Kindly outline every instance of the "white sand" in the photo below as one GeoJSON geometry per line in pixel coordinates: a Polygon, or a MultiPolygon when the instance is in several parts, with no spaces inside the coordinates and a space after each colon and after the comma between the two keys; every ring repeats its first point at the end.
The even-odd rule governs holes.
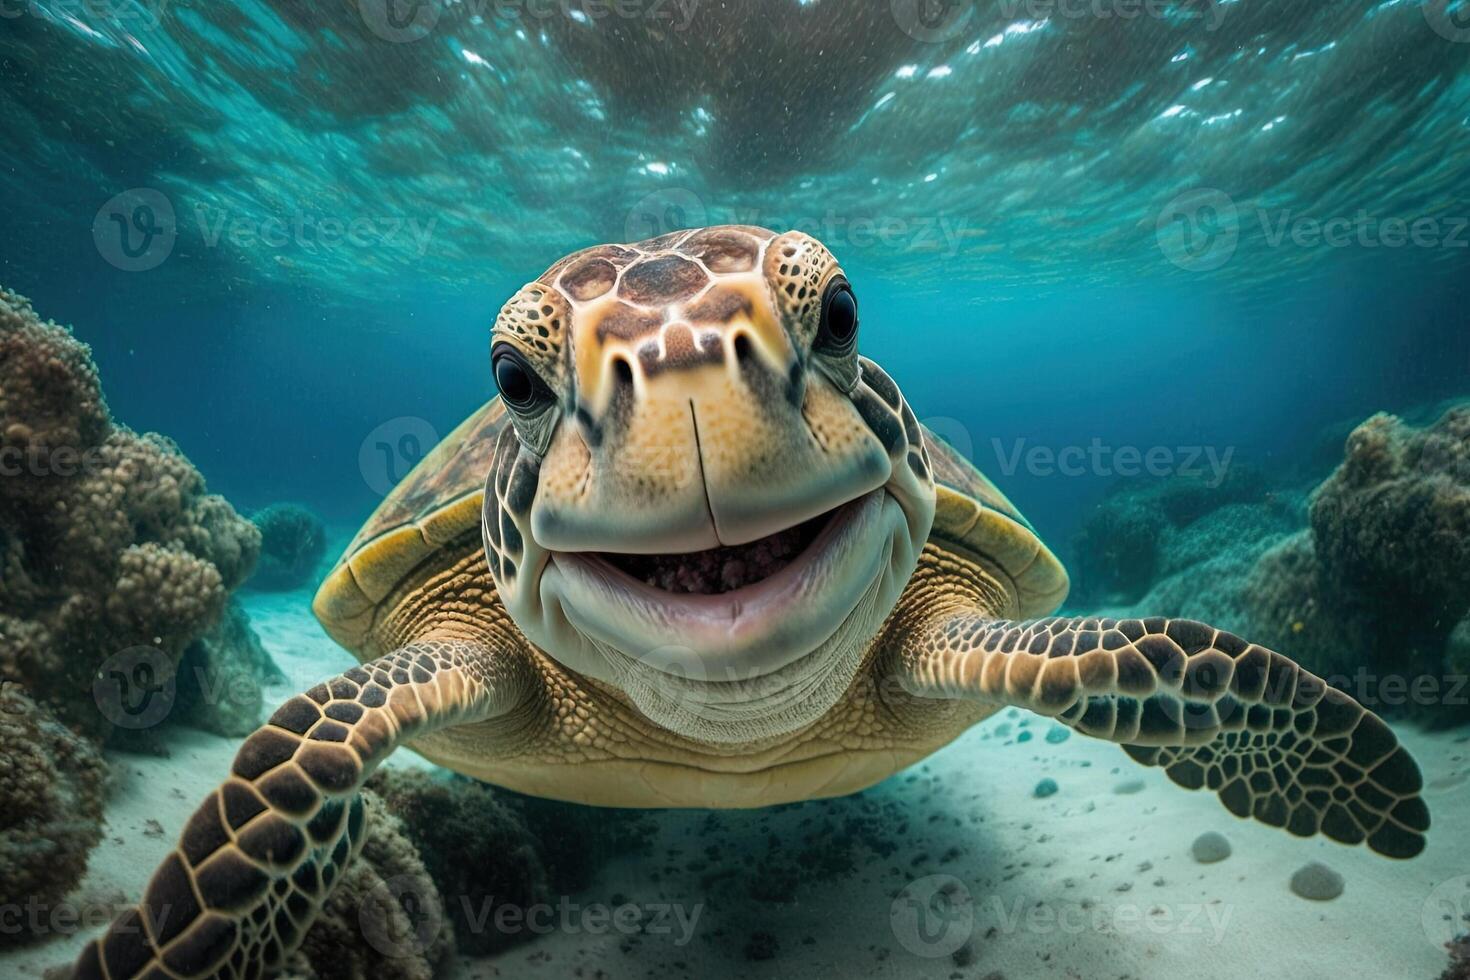
{"type": "MultiPolygon", "coordinates": [[[[650,855],[617,859],[575,903],[678,903],[686,918],[697,913],[691,941],[675,946],[681,927],[629,941],[616,931],[554,931],[492,959],[458,961],[448,973],[456,980],[486,977],[828,977],[1121,978],[1374,977],[1434,980],[1447,961],[1422,924],[1443,928],[1431,894],[1440,883],[1470,874],[1470,744],[1465,733],[1428,734],[1398,726],[1424,769],[1435,823],[1427,853],[1412,862],[1395,862],[1319,840],[1305,841],[1230,816],[1211,794],[1178,790],[1159,771],[1137,768],[1117,747],[1075,735],[1056,745],[1044,739],[1052,723],[1010,711],[973,731],[938,755],[865,795],[874,801],[900,801],[908,833],[892,832],[898,850],[884,859],[859,848],[855,872],[799,887],[785,902],[756,901],[728,881],[712,888],[700,879],[720,864],[741,868],[740,857],[765,855],[771,833],[798,852],[801,838],[830,816],[839,828],[855,802],[722,814],[720,830],[707,832],[704,812],[656,813],[657,839],[650,855]],[[901,888],[930,875],[947,875],[958,916],[946,929],[936,916],[929,945],[917,941],[911,906],[893,903],[901,888]],[[1314,859],[1344,875],[1347,889],[1333,902],[1312,902],[1291,894],[1290,875],[1314,859]],[[1195,836],[1210,830],[1224,832],[1234,849],[1226,861],[1201,866],[1189,854],[1195,836]],[[778,945],[773,958],[751,962],[744,951],[754,932],[770,933],[778,945]],[[971,960],[958,966],[948,951],[968,932],[971,960]],[[1060,784],[1057,794],[1037,800],[1032,789],[1046,776],[1060,784]],[[723,860],[702,869],[697,862],[713,844],[723,860]],[[915,955],[908,944],[939,956],[915,955]]],[[[196,803],[225,773],[237,741],[176,730],[169,759],[113,755],[119,783],[109,806],[107,833],[73,902],[98,906],[137,895],[196,803]]],[[[327,639],[308,612],[306,595],[246,595],[251,621],[292,682],[268,692],[275,702],[353,662],[327,639]]],[[[89,932],[0,955],[0,977],[33,977],[73,956],[89,932]]],[[[393,765],[428,765],[409,752],[399,752],[393,765]]]]}

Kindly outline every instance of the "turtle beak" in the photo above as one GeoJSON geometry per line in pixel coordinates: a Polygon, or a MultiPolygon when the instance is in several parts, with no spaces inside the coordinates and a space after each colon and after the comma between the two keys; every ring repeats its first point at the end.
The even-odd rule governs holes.
{"type": "Polygon", "coordinates": [[[611,354],[596,366],[600,376],[588,387],[609,392],[600,413],[579,412],[573,424],[562,425],[548,450],[532,520],[533,536],[553,552],[597,551],[642,554],[675,553],[744,544],[792,528],[884,485],[892,469],[887,451],[846,398],[821,373],[805,371],[782,334],[741,319],[715,328],[676,323],[662,331],[657,340],[611,354]],[[565,480],[547,480],[548,472],[565,472],[565,480]]]}

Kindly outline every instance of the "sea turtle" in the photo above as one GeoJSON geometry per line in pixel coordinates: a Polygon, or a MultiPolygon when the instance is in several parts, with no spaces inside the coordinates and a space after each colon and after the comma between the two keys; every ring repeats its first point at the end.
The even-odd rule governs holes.
{"type": "Polygon", "coordinates": [[[241,746],[229,776],[195,813],[135,907],[79,958],[78,978],[266,976],[288,957],[365,835],[359,786],[402,743],[448,768],[531,794],[593,804],[647,807],[751,807],[855,792],[928,755],[998,709],[1016,705],[1108,741],[1187,788],[1210,787],[1233,814],[1405,858],[1420,853],[1429,821],[1417,766],[1379,717],[1280,655],[1193,620],[1048,618],[1069,590],[1066,572],[1012,503],[960,455],[922,427],[890,376],[857,352],[858,308],[852,287],[828,249],[806,234],[727,225],[580,251],[559,261],[505,304],[493,328],[491,362],[499,394],[426,456],[366,524],[320,589],[314,607],[325,628],[363,663],[287,702],[241,746]]]}

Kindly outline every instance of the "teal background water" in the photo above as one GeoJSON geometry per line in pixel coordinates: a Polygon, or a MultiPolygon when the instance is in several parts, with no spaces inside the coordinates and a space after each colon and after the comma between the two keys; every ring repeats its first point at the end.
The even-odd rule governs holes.
{"type": "Polygon", "coordinates": [[[244,508],[297,498],[346,525],[364,518],[399,467],[493,393],[487,335],[500,302],[568,250],[698,224],[743,221],[816,233],[843,259],[863,304],[863,347],[897,378],[922,416],[963,446],[1061,547],[1115,474],[1091,466],[1075,477],[1005,465],[1017,446],[1170,448],[1204,447],[1281,472],[1329,463],[1343,425],[1381,409],[1405,411],[1470,391],[1470,130],[1469,23],[1457,2],[1183,2],[1125,18],[1122,5],[950,4],[920,21],[911,2],[632,3],[629,15],[588,16],[584,7],[465,3],[384,7],[375,0],[309,6],[254,0],[231,4],[3,1],[0,22],[0,279],[92,344],[115,415],[132,426],[172,435],[218,489],[244,508]],[[1315,241],[1311,225],[1339,218],[1353,229],[1343,248],[1315,241]],[[1424,233],[1394,248],[1394,222],[1424,233]]]}

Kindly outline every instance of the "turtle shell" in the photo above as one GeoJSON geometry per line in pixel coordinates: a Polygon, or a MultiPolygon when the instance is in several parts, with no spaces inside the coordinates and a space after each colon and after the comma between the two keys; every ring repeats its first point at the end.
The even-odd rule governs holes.
{"type": "Polygon", "coordinates": [[[999,567],[1014,583],[1021,617],[1028,618],[1050,615],[1065,599],[1069,589],[1069,578],[1062,564],[1047,547],[1025,517],[993,483],[955,449],[925,427],[925,435],[937,491],[936,510],[930,541],[940,546],[976,555],[999,567]]]}
{"type": "MultiPolygon", "coordinates": [[[[371,628],[375,608],[407,574],[444,545],[479,527],[484,483],[499,432],[509,421],[498,396],[475,412],[427,454],[389,494],[355,536],[316,594],[312,608],[328,633],[349,649],[357,649],[371,628]]],[[[968,551],[999,567],[1015,584],[1022,616],[1042,616],[1054,610],[1066,596],[1069,581],[1062,566],[1011,502],[963,456],[926,429],[937,490],[936,514],[931,539],[945,548],[968,551]]]]}
{"type": "Polygon", "coordinates": [[[314,612],[329,634],[349,649],[357,649],[371,627],[375,608],[410,571],[441,547],[479,526],[483,491],[499,432],[508,422],[502,401],[497,397],[472,414],[418,462],[408,475],[394,488],[357,533],[319,589],[313,603],[314,612]]]}

